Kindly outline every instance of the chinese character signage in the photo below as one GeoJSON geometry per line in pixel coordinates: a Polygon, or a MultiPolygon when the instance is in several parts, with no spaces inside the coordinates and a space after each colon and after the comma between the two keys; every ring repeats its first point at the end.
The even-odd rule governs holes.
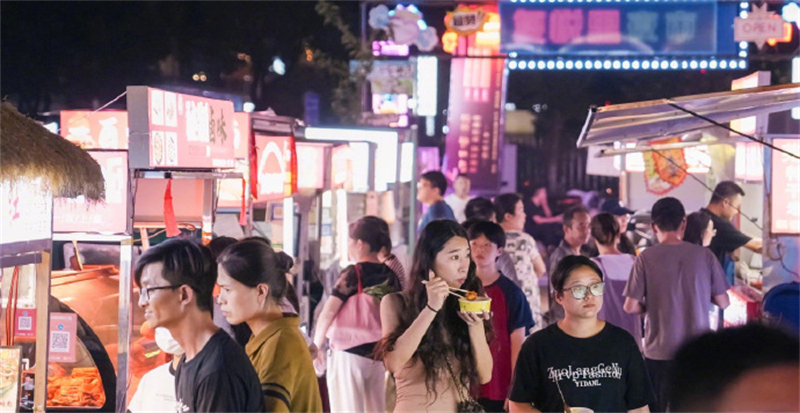
{"type": "Polygon", "coordinates": [[[128,108],[130,131],[130,168],[153,169],[185,168],[193,169],[232,168],[234,164],[234,110],[232,102],[170,92],[142,86],[132,86],[127,89],[128,108]]]}
{"type": "Polygon", "coordinates": [[[20,391],[21,359],[21,347],[17,346],[0,346],[0,412],[19,412],[20,391]]]}
{"type": "Polygon", "coordinates": [[[290,136],[267,136],[258,134],[255,136],[256,150],[258,155],[257,166],[257,201],[262,202],[283,199],[291,196],[297,190],[297,163],[295,158],[294,139],[290,136]]]}
{"type": "Polygon", "coordinates": [[[7,181],[0,181],[0,241],[0,245],[21,242],[41,240],[48,240],[52,238],[52,194],[42,184],[40,179],[33,180],[23,179],[18,179],[13,186],[7,181]]]}
{"type": "Polygon", "coordinates": [[[470,176],[473,190],[495,191],[499,188],[500,172],[498,165],[503,129],[503,113],[502,106],[505,101],[505,92],[504,59],[488,59],[454,58],[452,62],[448,124],[449,130],[446,137],[444,173],[451,177],[463,172],[470,176]]]}
{"type": "Polygon", "coordinates": [[[124,111],[102,111],[98,112],[84,111],[60,111],[61,136],[85,149],[128,149],[128,114],[124,111]]]}
{"type": "Polygon", "coordinates": [[[73,199],[61,198],[54,198],[54,214],[53,231],[58,232],[88,232],[121,234],[127,232],[128,208],[128,182],[129,176],[127,151],[89,151],[90,155],[97,161],[101,168],[104,177],[106,192],[105,200],[97,203],[86,202],[83,197],[73,199]]]}
{"type": "MultiPolygon", "coordinates": [[[[773,150],[771,166],[772,179],[770,204],[772,209],[771,224],[771,233],[793,235],[800,234],[800,160],[783,153],[773,150]]],[[[793,154],[800,154],[800,139],[773,139],[774,146],[793,154]]]]}
{"type": "Polygon", "coordinates": [[[451,30],[459,35],[466,36],[474,33],[482,29],[487,17],[485,10],[481,7],[473,7],[459,6],[452,12],[447,12],[447,15],[445,19],[445,24],[448,30],[451,30]]]}
{"type": "Polygon", "coordinates": [[[499,2],[502,26],[501,31],[501,52],[514,52],[527,55],[606,55],[610,54],[650,56],[657,55],[732,55],[736,53],[736,46],[733,40],[733,20],[739,6],[738,2],[688,1],[661,2],[592,2],[580,3],[562,2],[536,3],[499,2]]]}

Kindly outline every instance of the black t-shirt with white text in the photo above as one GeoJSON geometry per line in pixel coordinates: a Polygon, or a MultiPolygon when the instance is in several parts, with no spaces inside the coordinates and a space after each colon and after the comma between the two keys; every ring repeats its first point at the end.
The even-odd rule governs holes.
{"type": "Polygon", "coordinates": [[[265,408],[260,382],[255,370],[243,348],[239,345],[226,333],[220,329],[209,340],[200,352],[191,360],[187,362],[185,356],[181,360],[175,373],[177,413],[202,412],[263,412],[265,408]]]}
{"type": "Polygon", "coordinates": [[[644,360],[632,336],[626,331],[607,322],[604,328],[595,336],[587,338],[575,338],[563,332],[555,323],[531,335],[522,346],[517,361],[509,400],[519,403],[530,403],[543,412],[564,412],[564,406],[556,383],[556,379],[567,404],[573,407],[586,407],[598,412],[622,412],[646,406],[652,401],[653,393],[645,368],[644,360]]]}

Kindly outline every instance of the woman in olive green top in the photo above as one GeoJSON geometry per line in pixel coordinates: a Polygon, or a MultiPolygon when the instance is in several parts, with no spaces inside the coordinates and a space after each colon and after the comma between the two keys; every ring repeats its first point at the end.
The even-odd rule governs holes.
{"type": "Polygon", "coordinates": [[[271,247],[260,241],[246,240],[229,246],[219,257],[218,280],[221,290],[218,299],[222,313],[231,324],[247,323],[253,334],[246,346],[246,351],[258,374],[268,412],[322,412],[322,405],[317,379],[308,347],[299,330],[299,319],[296,315],[282,313],[279,303],[285,297],[288,284],[285,274],[289,268],[283,268],[271,247]]]}

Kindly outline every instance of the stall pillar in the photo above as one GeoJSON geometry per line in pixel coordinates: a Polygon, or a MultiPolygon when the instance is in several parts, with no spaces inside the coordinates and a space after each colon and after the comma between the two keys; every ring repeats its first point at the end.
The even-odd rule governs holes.
{"type": "MultiPolygon", "coordinates": [[[[412,179],[409,186],[409,212],[408,251],[410,256],[414,250],[417,236],[417,220],[416,213],[417,207],[416,202],[417,190],[416,183],[419,179],[418,174],[417,158],[416,153],[418,146],[418,129],[416,125],[412,125],[410,136],[413,148],[415,152],[412,158],[412,179]]],[[[398,205],[402,205],[400,202],[398,205]]]]}
{"type": "MultiPolygon", "coordinates": [[[[123,413],[127,411],[127,402],[126,398],[128,389],[130,344],[132,337],[133,315],[133,306],[139,303],[132,303],[131,298],[133,294],[132,267],[133,243],[132,237],[127,237],[120,242],[119,298],[118,303],[119,307],[118,322],[118,342],[117,365],[116,412],[123,413]]],[[[147,231],[142,232],[142,241],[147,240],[147,231]]]]}
{"type": "Polygon", "coordinates": [[[203,204],[202,227],[202,241],[205,246],[212,240],[215,209],[214,201],[216,198],[216,179],[203,179],[203,204]]]}
{"type": "Polygon", "coordinates": [[[295,285],[300,307],[300,319],[301,325],[309,326],[310,318],[310,307],[308,281],[310,278],[310,267],[307,272],[306,267],[310,261],[309,241],[310,213],[316,194],[315,190],[309,195],[303,194],[299,194],[294,197],[296,203],[299,211],[300,217],[298,224],[299,239],[298,248],[296,255],[300,263],[301,272],[297,278],[295,285]]]}
{"type": "Polygon", "coordinates": [[[48,249],[41,252],[41,262],[36,265],[36,288],[35,292],[36,310],[36,334],[37,340],[36,351],[34,409],[34,413],[44,412],[46,408],[47,390],[48,353],[49,345],[49,308],[50,288],[51,250],[48,249]]]}

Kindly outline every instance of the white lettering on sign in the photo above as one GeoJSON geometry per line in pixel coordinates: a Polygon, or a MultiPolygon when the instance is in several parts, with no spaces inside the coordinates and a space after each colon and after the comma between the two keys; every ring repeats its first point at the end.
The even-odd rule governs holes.
{"type": "Polygon", "coordinates": [[[260,162],[258,172],[258,178],[259,194],[268,195],[281,194],[284,192],[285,164],[282,150],[275,142],[269,141],[263,151],[263,155],[260,162]],[[266,168],[271,165],[275,169],[279,168],[280,172],[267,172],[266,168]]]}

